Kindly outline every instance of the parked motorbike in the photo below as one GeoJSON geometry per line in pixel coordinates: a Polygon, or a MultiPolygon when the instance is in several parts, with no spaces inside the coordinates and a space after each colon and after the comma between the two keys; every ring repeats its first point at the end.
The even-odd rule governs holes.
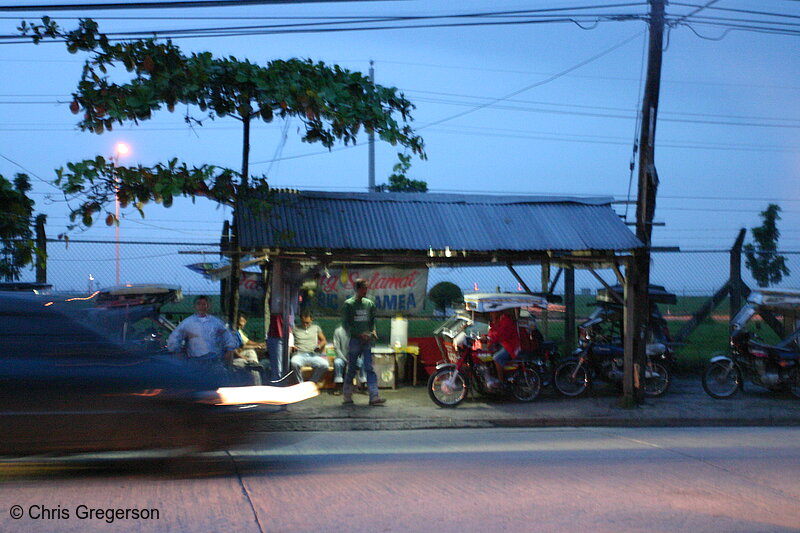
{"type": "Polygon", "coordinates": [[[774,290],[762,289],[751,293],[747,302],[731,321],[730,354],[713,356],[710,360],[702,376],[703,389],[714,398],[720,399],[732,396],[743,388],[745,376],[754,384],[776,392],[790,391],[793,396],[800,398],[800,330],[796,330],[775,345],[766,343],[756,334],[745,329],[746,324],[763,310],[797,318],[800,313],[800,291],[774,290]]]}
{"type": "MultiPolygon", "coordinates": [[[[563,361],[555,369],[553,379],[555,389],[564,396],[577,397],[585,393],[597,379],[618,385],[622,384],[624,374],[623,367],[624,353],[622,333],[622,307],[607,292],[600,291],[595,310],[579,328],[579,345],[570,358],[563,361]]],[[[649,337],[646,347],[643,392],[647,397],[659,397],[666,393],[672,381],[671,370],[674,355],[669,347],[671,341],[665,321],[656,303],[676,303],[677,299],[674,294],[666,292],[663,287],[650,286],[651,313],[648,325],[649,337]]],[[[622,294],[622,287],[617,287],[618,294],[622,294]]]]}
{"type": "Polygon", "coordinates": [[[551,359],[556,352],[554,343],[542,343],[539,352],[529,351],[522,352],[505,367],[505,382],[493,387],[489,384],[498,381],[492,353],[485,336],[472,328],[474,320],[467,312],[482,313],[507,309],[520,309],[547,306],[546,300],[532,295],[475,294],[465,297],[466,311],[451,318],[434,331],[443,359],[428,380],[428,392],[433,402],[442,407],[455,407],[462,402],[471,390],[483,395],[508,396],[524,402],[533,401],[540,394],[543,378],[540,369],[547,370],[551,359]]]}

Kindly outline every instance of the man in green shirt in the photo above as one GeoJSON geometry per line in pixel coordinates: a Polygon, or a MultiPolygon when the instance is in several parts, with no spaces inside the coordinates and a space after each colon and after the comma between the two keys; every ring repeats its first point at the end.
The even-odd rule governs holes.
{"type": "Polygon", "coordinates": [[[345,301],[342,310],[342,326],[350,337],[348,349],[348,365],[343,387],[343,404],[353,404],[352,393],[353,381],[357,369],[356,364],[359,356],[363,357],[363,369],[366,375],[370,399],[369,404],[375,406],[384,404],[386,400],[379,396],[377,376],[373,368],[371,346],[372,340],[376,337],[375,328],[375,304],[366,297],[368,289],[368,282],[364,279],[357,279],[355,283],[355,295],[345,301]]]}

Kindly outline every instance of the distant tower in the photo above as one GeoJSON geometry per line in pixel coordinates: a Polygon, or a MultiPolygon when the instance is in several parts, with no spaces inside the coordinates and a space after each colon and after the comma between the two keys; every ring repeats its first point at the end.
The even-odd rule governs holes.
{"type": "Polygon", "coordinates": [[[94,283],[95,279],[91,273],[90,273],[88,277],[88,292],[93,294],[94,290],[94,283]]]}

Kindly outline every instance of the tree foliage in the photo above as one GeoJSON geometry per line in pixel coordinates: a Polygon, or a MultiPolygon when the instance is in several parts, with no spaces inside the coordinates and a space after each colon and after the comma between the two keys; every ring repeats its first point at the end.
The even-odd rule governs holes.
{"type": "MultiPolygon", "coordinates": [[[[268,188],[266,177],[250,178],[249,173],[249,133],[251,121],[270,122],[275,119],[298,118],[304,125],[302,140],[309,143],[320,143],[329,149],[337,143],[354,144],[360,131],[375,132],[381,140],[400,146],[425,159],[424,142],[409,125],[414,107],[397,89],[376,85],[362,74],[308,59],[274,60],[263,66],[233,57],[218,58],[207,52],[186,54],[170,41],[163,42],[151,39],[112,43],[92,19],[81,20],[77,29],[65,32],[50,18],[44,17],[41,24],[22,23],[18,29],[38,43],[45,39],[63,40],[70,53],[85,52],[89,53],[70,106],[71,112],[82,115],[77,127],[100,135],[118,125],[150,119],[155,112],[165,108],[172,113],[178,104],[187,106],[184,121],[191,125],[202,125],[204,121],[229,116],[243,124],[243,160],[240,172],[208,165],[190,167],[176,160],[152,167],[119,168],[103,158],[72,163],[59,170],[57,184],[68,194],[81,198],[80,205],[73,208],[72,219],[85,224],[109,205],[118,192],[120,199],[141,207],[147,200],[160,201],[168,206],[174,196],[205,196],[221,202],[233,203],[237,198],[251,197],[249,190],[268,188]]],[[[105,214],[107,223],[119,223],[108,209],[105,214]]]]}
{"type": "Polygon", "coordinates": [[[463,294],[460,288],[451,282],[443,281],[433,286],[429,292],[428,296],[434,304],[437,309],[444,310],[455,303],[459,303],[463,301],[463,294]]]}
{"type": "Polygon", "coordinates": [[[766,287],[780,282],[784,276],[788,276],[791,272],[785,263],[785,257],[777,253],[778,241],[780,237],[780,232],[777,227],[777,221],[781,219],[780,214],[781,208],[775,204],[769,204],[766,210],[760,213],[762,220],[762,226],[750,228],[755,244],[748,244],[743,247],[746,258],[746,265],[759,287],[766,287]]]}
{"type": "Polygon", "coordinates": [[[30,189],[29,177],[25,174],[16,174],[13,182],[0,175],[0,234],[0,277],[6,281],[14,281],[20,278],[22,270],[32,262],[35,248],[32,229],[34,201],[29,198],[27,193],[30,189]]]}
{"type": "Polygon", "coordinates": [[[376,187],[377,192],[427,192],[428,189],[426,181],[412,179],[408,178],[406,174],[410,167],[411,156],[404,154],[398,154],[399,162],[394,165],[393,170],[393,174],[389,176],[387,184],[382,184],[376,187]]]}

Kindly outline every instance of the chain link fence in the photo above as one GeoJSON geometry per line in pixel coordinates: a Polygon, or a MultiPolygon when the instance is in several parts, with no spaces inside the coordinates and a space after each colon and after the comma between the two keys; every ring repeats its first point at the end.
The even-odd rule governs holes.
{"type": "MultiPolygon", "coordinates": [[[[73,240],[68,242],[50,240],[47,250],[47,282],[51,284],[55,293],[88,294],[97,289],[117,284],[117,267],[120,283],[160,283],[180,286],[185,294],[219,294],[220,285],[187,268],[189,264],[219,261],[219,245],[214,243],[189,243],[121,242],[118,256],[115,242],[73,240]]],[[[664,252],[652,253],[651,282],[677,295],[677,304],[659,306],[674,335],[730,278],[730,252],[726,250],[664,252]]],[[[676,345],[676,353],[685,368],[695,370],[703,365],[710,354],[727,349],[727,335],[731,309],[726,296],[681,345],[676,345]]],[[[431,267],[429,273],[428,289],[443,281],[454,283],[465,293],[478,292],[521,292],[525,288],[505,266],[470,266],[466,267],[431,267]]],[[[597,291],[604,285],[587,269],[575,269],[576,326],[592,313],[597,291]]],[[[565,317],[562,304],[555,302],[540,326],[555,341],[563,340],[565,317]]],[[[800,252],[786,251],[779,253],[785,257],[790,273],[775,288],[800,288],[800,252]]],[[[411,318],[409,336],[426,336],[441,319],[429,301],[427,308],[429,316],[411,318]]],[[[535,292],[542,291],[541,267],[537,264],[514,267],[526,286],[535,292]]],[[[551,267],[550,276],[554,295],[564,295],[563,276],[556,267],[551,267]]],[[[608,269],[595,271],[608,285],[615,285],[619,282],[613,271],[608,269]]],[[[749,288],[756,289],[757,285],[742,261],[742,279],[749,288]]],[[[35,281],[35,271],[31,269],[25,272],[21,281],[35,281]]],[[[251,326],[263,332],[263,325],[256,318],[251,326]]],[[[379,333],[388,328],[388,324],[379,324],[379,333]]],[[[332,325],[336,317],[328,317],[332,325]]]]}

